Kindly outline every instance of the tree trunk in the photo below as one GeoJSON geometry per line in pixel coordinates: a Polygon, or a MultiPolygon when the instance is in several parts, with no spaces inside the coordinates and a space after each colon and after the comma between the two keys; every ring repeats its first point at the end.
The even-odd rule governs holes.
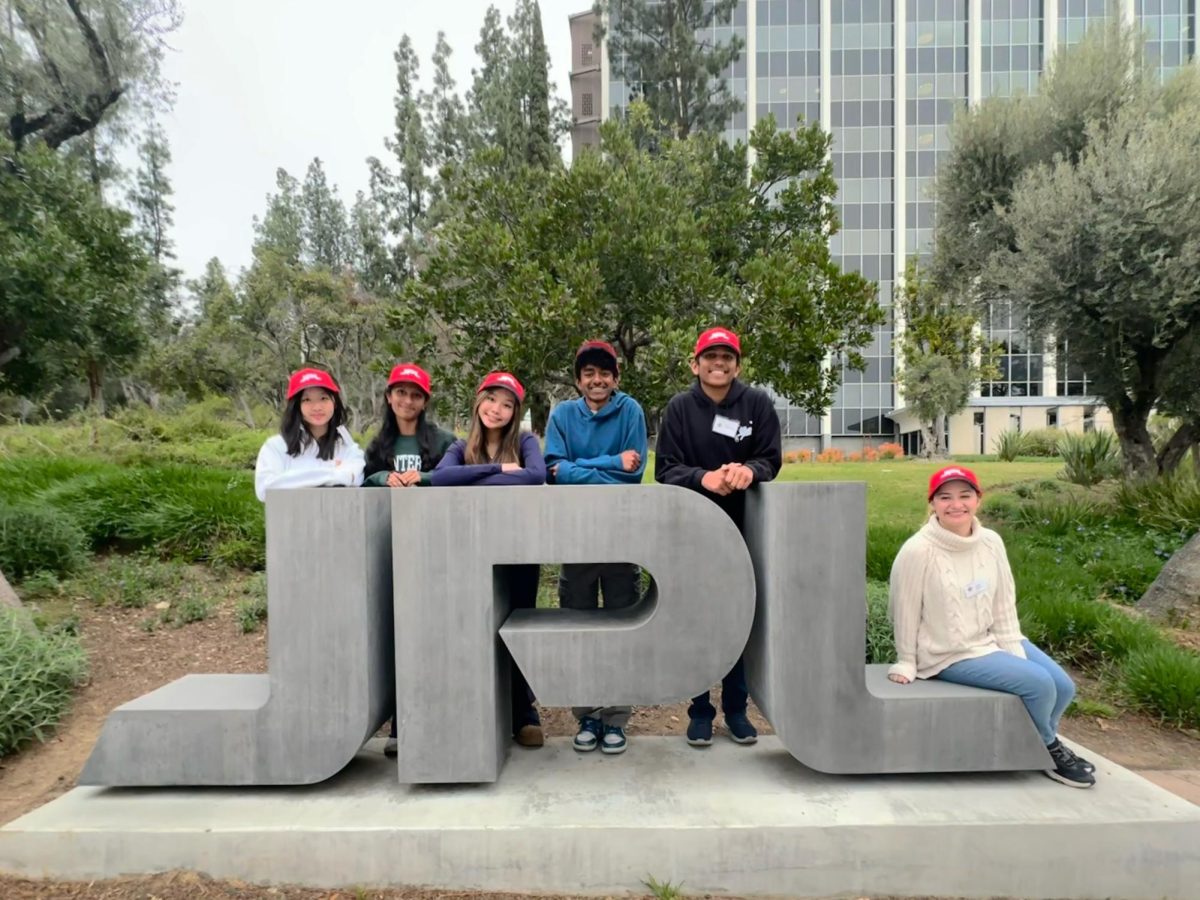
{"type": "Polygon", "coordinates": [[[1143,480],[1155,477],[1159,472],[1158,461],[1147,425],[1150,409],[1139,404],[1130,403],[1126,398],[1121,404],[1108,404],[1113,416],[1114,428],[1119,440],[1124,460],[1125,475],[1135,479],[1143,480]]]}
{"type": "Polygon", "coordinates": [[[1200,439],[1200,425],[1194,422],[1184,422],[1169,440],[1157,458],[1158,471],[1163,474],[1173,472],[1182,463],[1188,452],[1200,439]]]}
{"type": "Polygon", "coordinates": [[[24,609],[19,598],[6,579],[3,572],[0,570],[0,607],[7,607],[23,611],[24,609]]]}
{"type": "Polygon", "coordinates": [[[29,610],[23,606],[18,596],[9,584],[1,570],[0,572],[0,609],[8,608],[15,611],[17,622],[23,627],[31,631],[36,631],[37,627],[29,610]]]}
{"type": "Polygon", "coordinates": [[[89,394],[89,407],[101,416],[105,415],[105,403],[103,393],[103,366],[95,360],[89,360],[86,365],[89,394]]]}

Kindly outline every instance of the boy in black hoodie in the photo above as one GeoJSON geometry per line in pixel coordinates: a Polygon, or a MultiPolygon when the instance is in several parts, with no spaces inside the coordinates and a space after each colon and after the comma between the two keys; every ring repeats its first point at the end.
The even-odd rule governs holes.
{"type": "MultiPolygon", "coordinates": [[[[773,480],[782,465],[780,424],[772,401],[764,391],[738,382],[741,351],[738,336],[726,328],[710,328],[701,334],[696,343],[691,368],[697,380],[690,389],[671,398],[657,435],[655,481],[687,487],[708,496],[732,518],[740,533],[743,529],[745,492],[753,483],[773,480]]],[[[722,710],[731,738],[739,744],[753,744],[758,733],[746,715],[748,694],[743,662],[741,657],[722,681],[722,710]]],[[[707,691],[691,700],[687,741],[694,746],[710,746],[715,711],[707,691]]]]}

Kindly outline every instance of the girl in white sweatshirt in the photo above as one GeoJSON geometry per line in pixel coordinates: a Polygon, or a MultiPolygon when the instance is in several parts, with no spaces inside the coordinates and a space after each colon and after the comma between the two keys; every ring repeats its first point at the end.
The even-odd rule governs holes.
{"type": "Polygon", "coordinates": [[[932,514],[926,524],[903,545],[892,566],[890,585],[890,610],[893,622],[898,662],[889,669],[889,679],[900,684],[931,678],[1016,694],[1022,699],[1056,766],[1045,774],[1065,785],[1086,788],[1095,784],[1094,767],[1067,748],[1057,737],[1058,722],[1076,692],[1071,679],[1057,664],[1022,635],[1017,616],[1015,586],[1003,541],[997,533],[982,526],[975,515],[981,498],[980,483],[970,468],[950,465],[932,474],[928,494],[932,514]]]}
{"type": "Polygon", "coordinates": [[[294,373],[289,380],[286,405],[279,433],[268,439],[261,448],[256,463],[255,488],[258,499],[265,502],[268,489],[331,486],[357,486],[363,483],[364,458],[361,450],[343,424],[346,417],[337,385],[329,374],[318,369],[306,368],[294,373]]]}

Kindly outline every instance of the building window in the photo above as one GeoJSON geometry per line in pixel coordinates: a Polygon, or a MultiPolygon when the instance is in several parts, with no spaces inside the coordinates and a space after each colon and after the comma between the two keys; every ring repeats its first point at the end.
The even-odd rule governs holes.
{"type": "Polygon", "coordinates": [[[1047,428],[1058,428],[1058,409],[1049,409],[1047,412],[1047,428]]]}
{"type": "Polygon", "coordinates": [[[1061,339],[1056,346],[1056,392],[1058,396],[1087,396],[1090,392],[1089,378],[1083,368],[1071,354],[1069,341],[1061,339]]]}
{"type": "Polygon", "coordinates": [[[981,383],[981,395],[985,397],[1017,397],[1042,396],[1043,366],[1042,348],[1040,344],[1030,340],[1028,336],[1028,322],[1023,314],[1007,309],[991,308],[985,326],[985,333],[999,351],[995,359],[997,379],[981,383]]]}
{"type": "Polygon", "coordinates": [[[585,118],[589,118],[594,116],[594,101],[592,93],[583,93],[581,100],[581,115],[585,118]]]}
{"type": "Polygon", "coordinates": [[[580,62],[582,67],[592,66],[594,62],[594,45],[591,43],[582,43],[580,46],[580,62]]]}

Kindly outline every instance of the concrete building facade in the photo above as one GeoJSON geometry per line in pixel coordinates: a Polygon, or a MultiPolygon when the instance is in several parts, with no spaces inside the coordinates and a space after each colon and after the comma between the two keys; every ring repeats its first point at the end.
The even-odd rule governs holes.
{"type": "MultiPolygon", "coordinates": [[[[897,273],[907,258],[930,252],[936,208],[930,192],[937,166],[950,151],[950,124],[955,114],[987,97],[1034,92],[1045,63],[1057,48],[1079,41],[1087,29],[1119,17],[1147,31],[1146,55],[1164,76],[1196,59],[1197,0],[740,0],[728,25],[713,28],[710,38],[721,41],[736,35],[745,43],[741,58],[725,74],[732,93],[745,107],[727,122],[726,139],[743,141],[758,121],[771,114],[779,124],[818,120],[831,135],[841,228],[830,247],[843,268],[856,270],[879,284],[879,302],[889,315],[864,353],[868,364],[862,373],[844,367],[833,406],[817,417],[780,399],[778,409],[789,447],[859,449],[864,445],[898,440],[910,453],[919,447],[919,425],[897,390],[892,299],[897,273]]],[[[992,453],[998,435],[1011,428],[1080,430],[1111,427],[1109,412],[1090,393],[1086,374],[1071,359],[1069,334],[1034,345],[1018,315],[996,311],[981,326],[1003,349],[997,378],[980,384],[967,409],[951,418],[946,431],[951,453],[992,453]]],[[[623,112],[635,91],[625,80],[632,75],[595,40],[595,16],[591,11],[572,16],[573,154],[597,143],[600,120],[623,112]]]]}

